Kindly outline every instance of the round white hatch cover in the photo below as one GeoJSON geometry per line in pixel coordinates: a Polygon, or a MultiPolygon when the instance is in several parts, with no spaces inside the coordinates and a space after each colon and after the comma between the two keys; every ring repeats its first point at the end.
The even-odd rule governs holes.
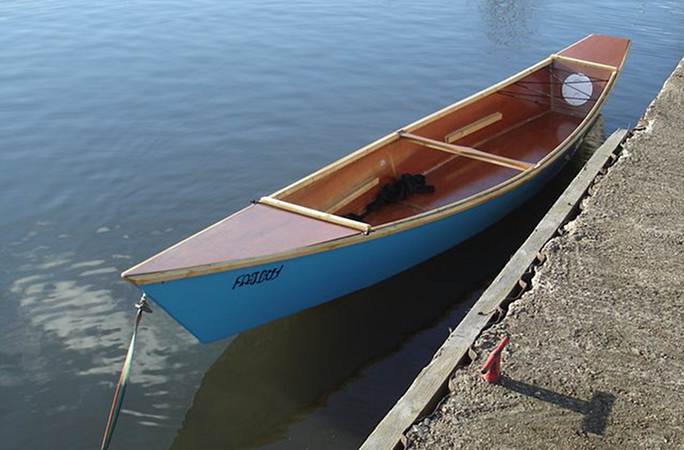
{"type": "Polygon", "coordinates": [[[562,95],[564,99],[569,105],[576,106],[584,105],[591,97],[593,90],[593,85],[589,77],[582,73],[573,73],[566,78],[562,86],[562,95]]]}

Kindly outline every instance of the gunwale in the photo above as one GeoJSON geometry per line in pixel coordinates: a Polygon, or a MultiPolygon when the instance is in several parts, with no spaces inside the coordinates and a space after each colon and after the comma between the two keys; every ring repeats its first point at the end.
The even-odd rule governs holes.
{"type": "Polygon", "coordinates": [[[599,97],[575,129],[559,144],[544,157],[530,168],[492,187],[460,200],[404,218],[372,227],[365,233],[360,233],[282,252],[263,255],[251,258],[239,259],[184,268],[130,275],[133,270],[160,254],[181,244],[226,220],[232,215],[198,232],[167,249],[134,266],[121,274],[122,278],[136,285],[141,285],[188,278],[261,265],[310,255],[380,238],[427,224],[480,205],[494,198],[505,194],[541,174],[543,170],[557,160],[594,121],[623,68],[631,44],[628,40],[620,66],[613,66],[562,56],[563,52],[593,36],[589,35],[558,53],[553,54],[533,65],[493,85],[445,107],[406,126],[391,132],[359,149],[273,193],[267,197],[277,199],[311,183],[335,170],[360,158],[383,146],[402,138],[400,132],[409,132],[435,121],[456,110],[510,85],[536,71],[557,62],[583,65],[610,72],[609,76],[599,97]]]}

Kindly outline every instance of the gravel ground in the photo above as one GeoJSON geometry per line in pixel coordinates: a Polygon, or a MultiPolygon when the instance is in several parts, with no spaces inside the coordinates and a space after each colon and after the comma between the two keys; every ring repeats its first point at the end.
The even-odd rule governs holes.
{"type": "Polygon", "coordinates": [[[407,434],[410,449],[443,448],[684,448],[684,153],[684,63],[683,59],[641,121],[641,130],[628,140],[619,161],[594,185],[593,193],[582,201],[582,213],[564,228],[562,235],[549,242],[544,250],[547,259],[532,279],[532,289],[511,305],[506,319],[484,332],[474,348],[482,356],[467,368],[457,371],[450,382],[452,391],[431,416],[412,427],[407,434]],[[512,338],[503,355],[503,379],[500,385],[487,385],[478,374],[484,357],[504,333],[512,338]]]}

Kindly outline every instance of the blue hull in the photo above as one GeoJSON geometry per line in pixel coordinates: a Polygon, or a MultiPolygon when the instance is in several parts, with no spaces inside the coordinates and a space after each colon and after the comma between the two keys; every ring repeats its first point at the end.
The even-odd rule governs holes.
{"type": "Polygon", "coordinates": [[[382,237],[323,252],[258,266],[141,286],[146,294],[202,342],[210,342],[320,304],[379,282],[432,257],[456,245],[492,225],[534,195],[561,169],[576,146],[531,180],[504,194],[480,205],[433,222],[382,237]]]}

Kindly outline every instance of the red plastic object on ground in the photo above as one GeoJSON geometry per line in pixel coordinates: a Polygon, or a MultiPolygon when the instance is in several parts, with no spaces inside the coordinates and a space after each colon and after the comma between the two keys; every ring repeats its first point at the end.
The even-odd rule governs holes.
{"type": "Polygon", "coordinates": [[[489,383],[497,383],[501,377],[501,353],[504,348],[510,341],[509,337],[505,336],[497,346],[491,352],[482,368],[483,378],[489,383]]]}

